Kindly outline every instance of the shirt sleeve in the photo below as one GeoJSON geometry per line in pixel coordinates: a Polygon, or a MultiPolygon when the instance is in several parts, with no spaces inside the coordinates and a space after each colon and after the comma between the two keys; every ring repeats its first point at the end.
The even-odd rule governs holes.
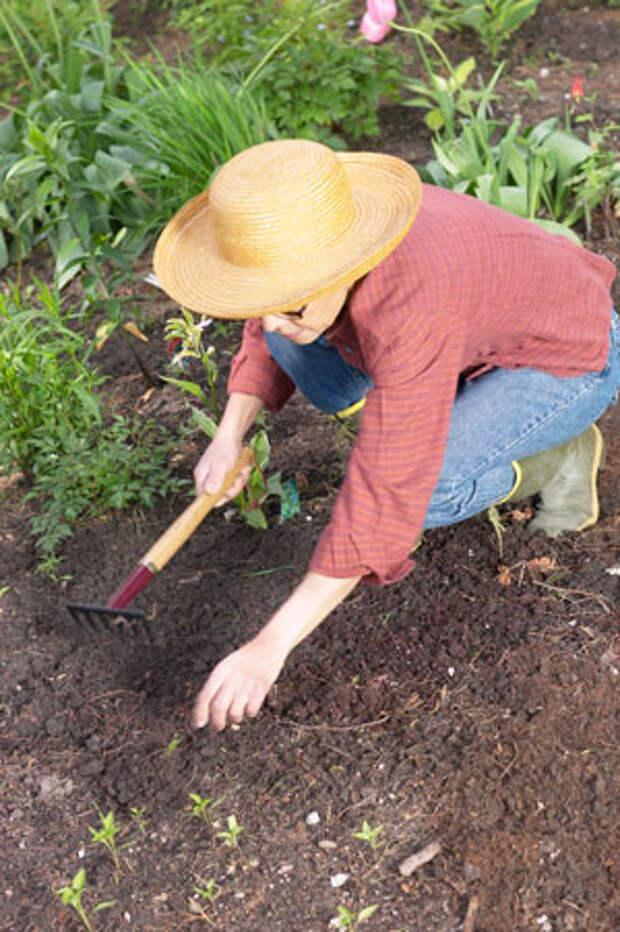
{"type": "Polygon", "coordinates": [[[245,323],[241,348],[233,359],[227,385],[228,394],[235,392],[255,395],[261,398],[270,412],[277,412],[289,399],[296,389],[294,384],[271,356],[265,342],[261,322],[257,319],[250,319],[245,323]]]}
{"type": "Polygon", "coordinates": [[[372,378],[376,387],[369,393],[357,442],[351,454],[345,479],[336,499],[330,521],[320,538],[309,567],[314,572],[337,578],[361,576],[365,583],[379,585],[401,580],[415,565],[409,556],[422,531],[425,514],[441,468],[462,359],[463,334],[457,323],[446,315],[430,315],[420,330],[402,340],[396,340],[380,362],[372,378]]]}

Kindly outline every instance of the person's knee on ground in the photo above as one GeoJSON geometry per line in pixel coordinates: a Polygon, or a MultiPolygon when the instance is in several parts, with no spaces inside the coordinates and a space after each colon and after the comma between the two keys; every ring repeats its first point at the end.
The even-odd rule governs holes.
{"type": "Polygon", "coordinates": [[[549,537],[555,537],[566,531],[581,531],[595,524],[599,515],[599,505],[597,487],[597,472],[603,466],[604,448],[602,436],[597,426],[592,424],[588,429],[564,443],[513,463],[516,474],[515,485],[504,501],[523,499],[536,494],[540,495],[540,503],[527,529],[534,531],[543,530],[549,537]]]}

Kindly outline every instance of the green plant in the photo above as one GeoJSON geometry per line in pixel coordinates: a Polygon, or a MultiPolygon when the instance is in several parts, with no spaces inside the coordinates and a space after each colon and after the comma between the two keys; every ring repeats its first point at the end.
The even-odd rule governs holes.
{"type": "MultiPolygon", "coordinates": [[[[171,363],[174,368],[193,361],[199,364],[200,371],[195,370],[195,378],[185,379],[170,376],[165,379],[177,387],[186,395],[197,399],[206,411],[189,404],[193,423],[211,439],[215,436],[221,412],[216,387],[219,371],[215,356],[215,348],[211,345],[204,347],[203,336],[211,322],[204,318],[198,320],[189,312],[183,309],[181,317],[171,319],[167,324],[166,333],[174,352],[171,363]],[[200,383],[201,373],[206,384],[204,388],[200,383]]],[[[258,529],[267,529],[267,519],[262,506],[268,499],[275,496],[280,499],[282,513],[289,505],[292,514],[298,510],[293,501],[294,491],[282,484],[280,472],[266,478],[265,473],[270,457],[270,443],[266,429],[262,426],[250,440],[256,464],[250,475],[246,486],[233,500],[247,524],[258,529]]]]}
{"type": "Polygon", "coordinates": [[[405,106],[426,108],[428,112],[424,119],[429,128],[444,138],[453,138],[456,131],[456,115],[472,116],[472,105],[483,100],[488,103],[496,97],[493,91],[503,69],[503,64],[499,65],[487,86],[482,86],[475,90],[465,86],[477,66],[474,57],[466,59],[455,67],[450,66],[447,79],[435,72],[421,40],[416,36],[419,52],[429,79],[428,83],[418,79],[405,78],[403,84],[404,90],[413,92],[416,96],[402,101],[405,106]]]}
{"type": "Polygon", "coordinates": [[[58,554],[61,543],[72,535],[76,522],[88,519],[101,519],[113,509],[121,510],[133,506],[152,507],[157,497],[186,488],[190,482],[170,474],[167,461],[176,441],[165,428],[150,421],[130,421],[118,415],[113,420],[97,429],[92,422],[86,433],[70,432],[58,439],[46,438],[37,451],[32,489],[25,498],[36,501],[38,513],[30,520],[41,561],[39,571],[52,575],[61,558],[58,554]]]}
{"type": "Polygon", "coordinates": [[[244,827],[240,826],[237,821],[236,816],[233,814],[228,816],[227,821],[227,829],[217,833],[216,837],[221,839],[226,845],[237,848],[239,835],[244,831],[244,827]]]}
{"type": "Polygon", "coordinates": [[[24,96],[40,94],[42,89],[41,63],[45,60],[57,60],[62,67],[66,67],[70,54],[69,49],[73,40],[89,26],[105,22],[107,18],[96,0],[84,3],[77,0],[12,0],[0,8],[0,46],[4,60],[2,74],[6,73],[6,80],[0,81],[3,91],[3,100],[8,92],[17,90],[17,95],[24,96]]]}
{"type": "Polygon", "coordinates": [[[365,819],[363,821],[361,830],[353,833],[353,837],[369,844],[373,852],[377,852],[378,848],[385,842],[378,837],[385,831],[382,825],[377,826],[373,828],[371,826],[365,819]]]}
{"type": "Polygon", "coordinates": [[[35,280],[36,287],[27,289],[21,296],[16,288],[0,296],[0,465],[4,470],[19,469],[31,480],[42,448],[56,445],[64,437],[88,433],[101,424],[101,413],[92,391],[104,381],[89,363],[92,350],[80,326],[82,317],[74,306],[62,308],[58,292],[35,280]]]}
{"type": "Polygon", "coordinates": [[[208,48],[213,64],[245,75],[248,82],[262,90],[270,115],[283,135],[308,136],[341,145],[334,133],[344,133],[356,139],[378,132],[377,109],[381,98],[398,98],[403,61],[401,55],[392,47],[369,47],[358,39],[354,5],[348,0],[319,4],[306,0],[265,0],[260,4],[228,3],[224,0],[208,0],[202,3],[178,4],[177,24],[189,29],[198,42],[208,48]]]}
{"type": "Polygon", "coordinates": [[[193,804],[191,808],[191,815],[202,820],[208,824],[211,822],[212,814],[212,810],[222,802],[222,799],[213,800],[212,798],[204,798],[198,793],[189,793],[188,795],[190,800],[193,804]]]}
{"type": "Polygon", "coordinates": [[[616,222],[620,217],[620,160],[618,152],[605,147],[609,137],[620,128],[618,124],[608,124],[600,130],[592,130],[589,135],[591,154],[581,162],[577,171],[571,175],[568,181],[573,208],[567,222],[570,225],[583,217],[588,237],[592,230],[592,211],[601,206],[606,235],[611,237],[616,229],[616,222]]]}
{"type": "Polygon", "coordinates": [[[146,808],[144,807],[130,807],[130,814],[142,835],[146,833],[146,825],[147,819],[145,818],[146,808]]]}
{"type": "Polygon", "coordinates": [[[16,109],[0,123],[0,266],[16,260],[19,267],[36,242],[44,239],[54,255],[60,288],[84,266],[96,274],[98,260],[111,258],[106,249],[112,240],[117,253],[125,220],[136,232],[122,236],[124,249],[132,256],[143,246],[142,232],[137,230],[148,220],[148,196],[137,188],[130,169],[143,157],[129,146],[118,146],[121,127],[109,112],[106,101],[124,93],[123,69],[115,63],[109,20],[93,23],[64,50],[59,48],[56,60],[34,48],[42,54],[32,79],[38,81],[34,100],[16,109]],[[107,136],[99,128],[104,124],[107,136]]]}
{"type": "Polygon", "coordinates": [[[524,21],[535,13],[541,0],[427,0],[431,14],[439,17],[443,25],[449,28],[459,29],[465,27],[475,30],[490,54],[494,57],[513,32],[519,28],[524,21]]]}
{"type": "Polygon", "coordinates": [[[116,871],[120,871],[120,862],[118,844],[117,846],[116,837],[121,831],[121,827],[116,824],[114,814],[111,810],[105,816],[97,806],[96,809],[100,822],[100,828],[98,829],[88,826],[93,842],[100,843],[108,850],[116,871]]]}
{"type": "Polygon", "coordinates": [[[278,134],[261,95],[241,86],[240,81],[211,70],[198,48],[194,48],[172,66],[155,52],[154,63],[138,62],[128,58],[126,71],[127,99],[117,96],[107,100],[111,118],[98,124],[102,135],[109,134],[109,143],[120,143],[122,152],[132,152],[132,177],[136,190],[148,198],[148,214],[151,228],[161,224],[184,203],[207,187],[214,172],[234,155],[247,147],[275,138],[278,134]]]}
{"type": "Polygon", "coordinates": [[[376,911],[379,907],[378,903],[360,909],[357,913],[351,911],[345,906],[339,905],[336,927],[342,929],[355,929],[363,922],[370,918],[376,911]]]}
{"type": "MultiPolygon", "coordinates": [[[[91,932],[92,926],[88,915],[82,901],[82,897],[86,887],[86,871],[82,867],[75,875],[72,880],[70,885],[63,887],[56,891],[63,904],[71,906],[76,912],[84,926],[91,932]]],[[[100,911],[115,905],[115,901],[108,901],[97,904],[94,908],[94,911],[100,911]]]]}
{"type": "Polygon", "coordinates": [[[460,119],[460,133],[452,140],[432,140],[436,158],[427,164],[425,170],[427,179],[437,184],[467,193],[534,221],[552,232],[563,233],[578,243],[578,238],[570,229],[580,215],[574,211],[574,196],[571,192],[571,181],[594,150],[569,131],[558,128],[556,119],[546,120],[520,132],[520,118],[516,117],[509,126],[487,118],[484,100],[479,107],[475,121],[460,119]]]}
{"type": "Polygon", "coordinates": [[[198,886],[194,886],[194,892],[198,894],[203,899],[207,900],[209,904],[213,904],[221,892],[221,889],[213,878],[208,881],[202,887],[198,886]]]}

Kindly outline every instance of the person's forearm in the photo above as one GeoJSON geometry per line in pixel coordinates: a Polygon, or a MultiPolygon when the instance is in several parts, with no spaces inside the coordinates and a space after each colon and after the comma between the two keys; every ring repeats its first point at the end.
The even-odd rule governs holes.
{"type": "Polygon", "coordinates": [[[360,581],[361,577],[343,578],[332,578],[309,571],[299,584],[257,636],[257,640],[267,643],[284,657],[325,619],[337,605],[341,603],[360,581]]]}
{"type": "Polygon", "coordinates": [[[229,397],[218,428],[218,433],[231,437],[241,441],[263,407],[263,400],[255,395],[233,392],[229,397]]]}

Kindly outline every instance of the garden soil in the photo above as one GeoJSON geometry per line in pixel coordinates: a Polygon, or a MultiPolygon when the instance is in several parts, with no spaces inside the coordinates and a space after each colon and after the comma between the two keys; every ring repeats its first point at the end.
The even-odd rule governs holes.
{"type": "MultiPolygon", "coordinates": [[[[620,409],[601,420],[609,456],[600,482],[601,520],[591,531],[554,540],[526,532],[527,506],[504,509],[502,545],[485,516],[426,534],[413,572],[397,586],[358,589],[290,657],[259,718],[219,734],[189,728],[191,701],[214,663],[257,631],[299,578],[328,515],[346,464],[349,441],[340,428],[297,397],[270,424],[272,468],[299,485],[301,513],[283,524],[271,505],[268,531],[255,531],[221,509],[210,517],[139,599],[152,625],[154,643],[87,636],[64,610],[67,598],[101,603],[188,501],[182,494],[162,501],[150,512],[117,515],[78,529],[67,545],[57,584],[39,575],[21,480],[3,480],[0,524],[1,828],[0,930],[78,930],[80,921],[55,893],[83,867],[87,873],[83,902],[95,930],[172,930],[204,926],[227,932],[313,932],[327,929],[339,909],[378,908],[359,926],[372,932],[510,932],[516,930],[607,932],[620,928],[620,879],[617,860],[619,779],[617,703],[620,662],[620,409]],[[101,827],[96,809],[115,814],[119,864],[89,830],[101,827]],[[436,856],[407,877],[398,868],[406,858],[436,842],[436,856]],[[226,833],[231,815],[243,829],[234,846],[226,833]],[[188,794],[212,800],[200,819],[188,794]],[[374,844],[357,837],[365,821],[376,830],[374,844]]],[[[535,101],[509,83],[503,103],[530,120],[562,114],[573,75],[583,72],[594,113],[618,113],[617,12],[597,4],[578,8],[545,3],[510,49],[524,58],[518,75],[536,77],[543,96],[535,101]]],[[[123,339],[111,338],[101,357],[109,409],[158,418],[171,427],[186,420],[183,403],[172,387],[150,389],[123,339]]],[[[385,110],[382,137],[368,144],[421,162],[429,156],[428,137],[412,111],[393,107],[385,110]]],[[[145,326],[150,342],[136,348],[152,371],[166,373],[165,319],[177,309],[153,291],[145,326]]],[[[173,466],[188,478],[202,447],[195,435],[179,442],[173,466]]],[[[618,261],[617,242],[598,214],[589,246],[618,261]]],[[[224,359],[239,339],[213,330],[213,340],[224,359]]],[[[471,51],[461,36],[461,58],[471,51]]]]}

